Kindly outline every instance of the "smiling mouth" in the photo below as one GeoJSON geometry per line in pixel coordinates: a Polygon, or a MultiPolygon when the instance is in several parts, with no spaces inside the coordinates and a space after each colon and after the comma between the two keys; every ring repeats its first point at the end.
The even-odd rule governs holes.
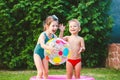
{"type": "Polygon", "coordinates": [[[57,32],[55,31],[57,30],[52,30],[53,33],[57,32]]]}
{"type": "Polygon", "coordinates": [[[74,31],[76,30],[72,30],[70,31],[74,31]]]}

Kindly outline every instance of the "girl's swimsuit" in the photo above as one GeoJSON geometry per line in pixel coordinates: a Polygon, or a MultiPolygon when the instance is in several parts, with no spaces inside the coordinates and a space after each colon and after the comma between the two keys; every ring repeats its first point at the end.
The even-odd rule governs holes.
{"type": "MultiPolygon", "coordinates": [[[[44,57],[44,50],[41,46],[40,44],[37,44],[34,50],[34,53],[39,55],[42,60],[44,57]]],[[[48,40],[50,40],[44,31],[45,40],[45,44],[48,40]]],[[[52,33],[52,38],[54,38],[54,35],[52,33]]]]}

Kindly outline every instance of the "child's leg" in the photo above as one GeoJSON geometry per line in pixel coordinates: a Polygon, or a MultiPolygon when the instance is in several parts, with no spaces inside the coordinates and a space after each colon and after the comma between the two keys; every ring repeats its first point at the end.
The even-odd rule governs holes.
{"type": "Polygon", "coordinates": [[[67,74],[66,72],[67,76],[67,79],[72,79],[73,71],[73,67],[71,63],[67,61],[66,64],[66,70],[67,74]]]}
{"type": "Polygon", "coordinates": [[[38,56],[40,55],[34,54],[34,62],[37,69],[37,77],[42,78],[43,72],[43,66],[41,58],[38,56]]]}
{"type": "Polygon", "coordinates": [[[47,79],[48,77],[48,59],[47,61],[44,57],[43,62],[44,67],[43,72],[44,78],[47,79]]]}
{"type": "Polygon", "coordinates": [[[75,78],[78,79],[80,78],[80,74],[81,66],[81,62],[80,62],[76,64],[75,69],[75,78]]]}

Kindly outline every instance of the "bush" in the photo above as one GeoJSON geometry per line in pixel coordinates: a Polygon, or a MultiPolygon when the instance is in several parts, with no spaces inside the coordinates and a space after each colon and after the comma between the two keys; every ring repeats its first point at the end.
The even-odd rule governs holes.
{"type": "Polygon", "coordinates": [[[88,67],[95,67],[104,66],[105,59],[107,54],[107,46],[109,39],[109,34],[112,28],[112,20],[110,16],[109,16],[107,12],[109,9],[109,5],[111,0],[92,0],[88,1],[84,0],[75,0],[77,1],[71,0],[67,1],[61,0],[53,1],[55,0],[40,0],[36,1],[32,0],[21,0],[17,1],[15,0],[11,0],[5,1],[7,0],[4,0],[0,1],[0,40],[1,38],[0,45],[0,67],[2,68],[17,69],[19,68],[32,69],[34,68],[33,55],[33,51],[37,41],[39,35],[43,30],[43,20],[49,15],[55,14],[59,17],[60,23],[64,23],[67,27],[66,28],[65,35],[69,35],[68,28],[67,24],[69,19],[76,18],[81,22],[82,31],[78,34],[83,37],[84,37],[86,45],[86,50],[82,55],[83,62],[83,66],[88,67]]]}

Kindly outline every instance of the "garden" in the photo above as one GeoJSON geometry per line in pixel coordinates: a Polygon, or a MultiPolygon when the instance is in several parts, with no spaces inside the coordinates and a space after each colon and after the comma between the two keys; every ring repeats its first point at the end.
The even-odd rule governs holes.
{"type": "MultiPolygon", "coordinates": [[[[64,34],[65,35],[70,35],[68,27],[68,21],[74,18],[78,19],[81,24],[81,30],[78,35],[84,37],[86,49],[84,53],[82,53],[82,66],[81,75],[91,76],[95,78],[97,80],[116,80],[120,79],[120,70],[113,69],[109,68],[106,67],[106,59],[108,55],[108,45],[110,42],[110,34],[112,30],[113,24],[113,20],[109,13],[110,8],[111,0],[74,0],[68,0],[70,1],[62,0],[10,0],[1,0],[0,3],[0,79],[3,80],[28,80],[31,78],[30,77],[34,76],[38,73],[34,64],[33,55],[34,48],[36,44],[38,38],[40,34],[43,30],[43,22],[47,16],[52,15],[56,15],[59,19],[59,23],[63,23],[66,27],[64,34]]],[[[49,64],[50,69],[49,72],[50,75],[58,74],[63,75],[61,74],[66,74],[65,64],[60,65],[59,67],[51,64],[49,64]]],[[[60,31],[58,29],[57,35],[58,35],[60,31]]]]}

